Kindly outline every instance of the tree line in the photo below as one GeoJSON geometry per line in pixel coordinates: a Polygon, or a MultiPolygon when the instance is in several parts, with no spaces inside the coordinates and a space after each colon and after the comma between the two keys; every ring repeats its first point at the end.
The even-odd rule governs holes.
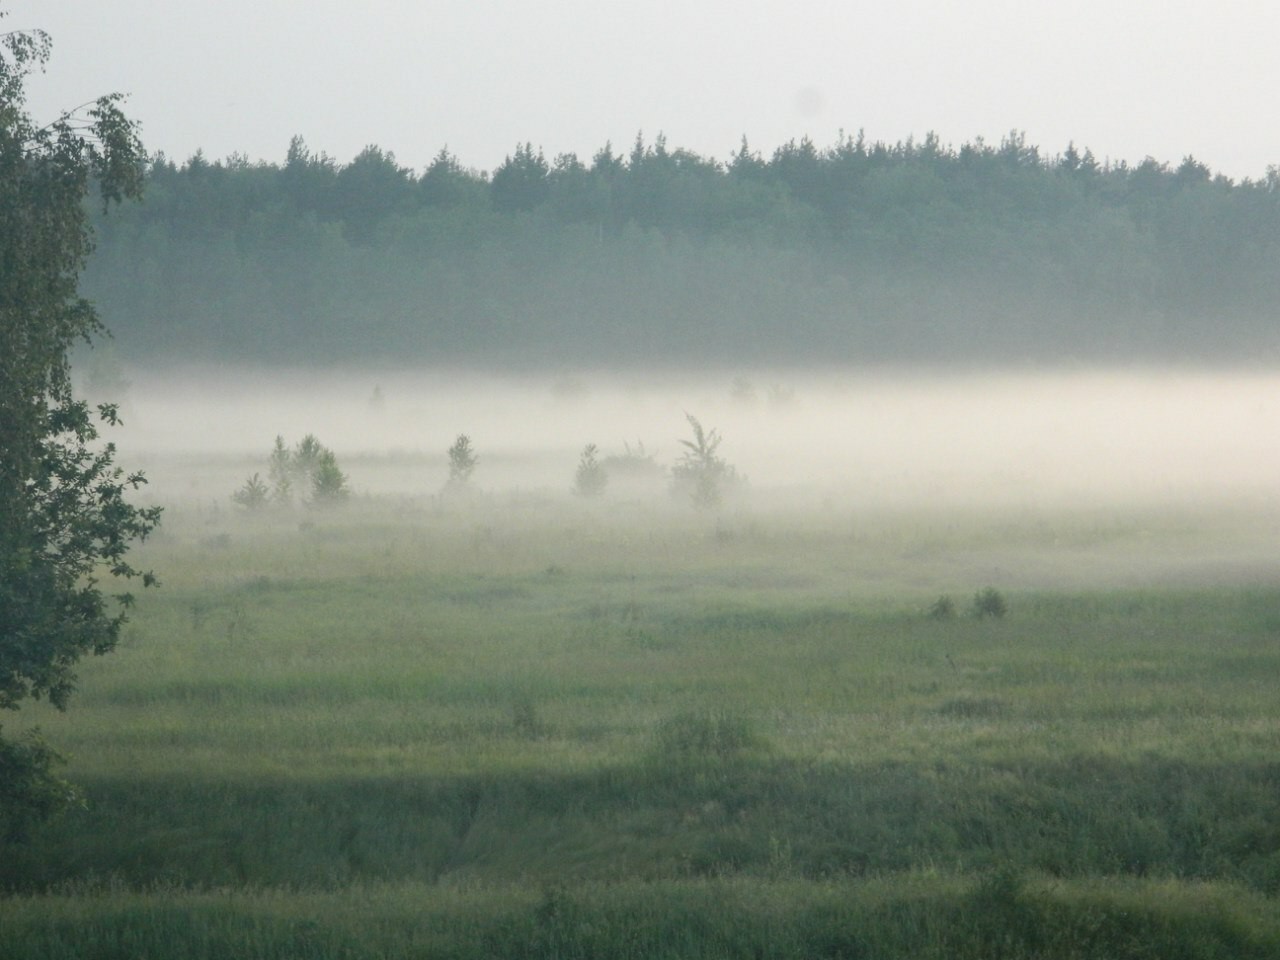
{"type": "Polygon", "coordinates": [[[823,148],[807,139],[785,143],[767,156],[743,144],[724,162],[638,136],[628,153],[607,144],[586,161],[571,153],[549,158],[527,142],[490,173],[468,168],[446,148],[419,174],[373,145],[345,165],[293,138],[283,164],[193,156],[180,164],[158,155],[147,164],[146,200],[102,221],[85,285],[128,355],[322,362],[387,359],[503,365],[681,363],[1072,360],[1171,358],[1241,359],[1277,353],[1276,303],[1280,301],[1280,167],[1258,180],[1232,181],[1189,156],[1178,164],[1104,162],[1072,145],[1052,157],[1013,132],[996,144],[977,140],[952,148],[933,136],[891,144],[848,135],[823,148]]]}

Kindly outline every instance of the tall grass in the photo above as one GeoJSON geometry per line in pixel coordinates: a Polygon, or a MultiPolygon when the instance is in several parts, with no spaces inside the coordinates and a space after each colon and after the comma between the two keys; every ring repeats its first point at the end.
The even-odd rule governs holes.
{"type": "Polygon", "coordinates": [[[711,519],[668,507],[606,513],[586,504],[485,501],[458,509],[359,502],[341,514],[242,517],[178,510],[145,561],[164,572],[165,589],[145,597],[119,651],[86,664],[71,712],[25,711],[73,760],[66,774],[83,786],[87,804],[0,852],[0,956],[898,956],[929,957],[1275,956],[1280,949],[1273,908],[1280,891],[1280,644],[1280,589],[1252,551],[1234,552],[1249,525],[1229,516],[1128,518],[1057,513],[990,526],[981,518],[814,516],[747,510],[711,519]],[[939,594],[968,597],[991,584],[1008,604],[1004,617],[930,616],[939,594]],[[1225,555],[1250,558],[1217,577],[1200,575],[1225,555]]]}
{"type": "Polygon", "coordinates": [[[1222,886],[1165,882],[1157,884],[1105,881],[1076,884],[1028,880],[997,873],[973,878],[917,873],[863,883],[736,879],[581,885],[462,887],[431,885],[356,886],[331,894],[252,889],[193,892],[162,887],[147,891],[87,888],[44,897],[8,898],[0,950],[25,960],[153,957],[339,960],[392,957],[475,958],[653,957],[908,958],[915,960],[989,960],[1000,957],[1159,958],[1231,957],[1240,960],[1270,960],[1280,948],[1280,928],[1272,902],[1222,886]]]}

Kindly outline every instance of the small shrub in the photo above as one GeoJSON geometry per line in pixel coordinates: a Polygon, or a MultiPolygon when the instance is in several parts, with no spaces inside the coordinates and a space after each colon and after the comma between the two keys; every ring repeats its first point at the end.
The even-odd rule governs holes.
{"type": "Polygon", "coordinates": [[[657,462],[654,454],[647,452],[643,443],[638,440],[635,447],[624,441],[622,453],[609,455],[602,460],[602,465],[609,473],[622,475],[637,479],[650,479],[663,475],[663,469],[657,462]]]}
{"type": "MultiPolygon", "coordinates": [[[[316,505],[331,505],[345,501],[349,497],[348,478],[338,467],[336,455],[319,441],[314,434],[308,434],[291,450],[282,436],[277,435],[268,463],[268,475],[271,482],[270,499],[283,504],[292,503],[295,491],[305,491],[309,502],[316,505]]],[[[258,480],[257,474],[250,481],[258,480]]]]}
{"type": "Polygon", "coordinates": [[[295,447],[291,457],[291,469],[295,478],[300,477],[305,478],[308,482],[313,477],[323,460],[327,450],[318,440],[314,434],[307,434],[295,447]]]}
{"type": "Polygon", "coordinates": [[[634,492],[646,491],[664,485],[667,480],[665,469],[658,463],[655,456],[647,451],[643,443],[638,441],[635,446],[625,443],[623,453],[605,456],[600,462],[610,481],[634,492]]]}
{"type": "Polygon", "coordinates": [[[928,608],[928,616],[932,619],[942,621],[954,619],[957,615],[957,608],[953,599],[948,595],[943,594],[928,608]]]}
{"type": "Polygon", "coordinates": [[[65,759],[43,741],[36,730],[27,730],[18,739],[8,740],[0,739],[0,842],[16,842],[24,839],[32,828],[73,806],[84,804],[72,786],[54,773],[54,768],[65,763],[65,759]]]}
{"type": "Polygon", "coordinates": [[[717,452],[723,439],[715,429],[705,430],[697,418],[686,413],[686,418],[693,432],[693,439],[679,441],[686,449],[672,471],[673,487],[676,493],[689,496],[694,506],[700,510],[718,507],[726,493],[740,482],[736,471],[717,452]]]}
{"type": "Polygon", "coordinates": [[[282,503],[287,503],[292,501],[294,468],[292,455],[282,436],[277,434],[269,461],[268,471],[272,486],[272,495],[275,500],[282,503]]]}
{"type": "Polygon", "coordinates": [[[271,497],[271,490],[263,480],[258,473],[254,473],[239,490],[232,494],[232,500],[239,505],[250,510],[256,510],[266,505],[271,497]]]}
{"type": "Polygon", "coordinates": [[[350,491],[347,485],[347,476],[339,469],[335,456],[331,450],[323,449],[317,457],[311,475],[311,502],[317,505],[328,506],[345,502],[349,497],[350,491]]]}
{"type": "Polygon", "coordinates": [[[608,482],[608,475],[604,467],[597,458],[598,448],[594,443],[589,443],[583,449],[575,475],[575,494],[585,498],[593,498],[603,494],[608,482]]]}
{"type": "Polygon", "coordinates": [[[473,473],[478,463],[478,457],[473,448],[469,437],[465,434],[459,434],[448,451],[449,463],[449,476],[446,487],[454,490],[465,489],[469,487],[473,473]]]}
{"type": "Polygon", "coordinates": [[[1004,617],[1008,611],[1007,602],[1002,594],[993,587],[987,587],[975,594],[973,605],[973,615],[979,618],[989,617],[998,619],[1004,617]]]}

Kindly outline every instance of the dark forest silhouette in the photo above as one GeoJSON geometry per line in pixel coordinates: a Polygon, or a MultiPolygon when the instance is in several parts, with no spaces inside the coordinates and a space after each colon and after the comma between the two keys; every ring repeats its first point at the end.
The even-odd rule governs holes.
{"type": "Polygon", "coordinates": [[[932,136],[890,145],[849,136],[824,149],[807,140],[787,143],[765,157],[744,143],[725,163],[639,137],[628,153],[604,146],[589,162],[520,145],[492,174],[471,170],[444,149],[420,176],[374,145],[343,165],[293,139],[284,165],[194,156],[179,165],[159,156],[151,162],[145,202],[101,223],[87,285],[126,355],[332,363],[383,360],[523,366],[553,364],[967,362],[1259,359],[1280,354],[1280,168],[1258,181],[1232,181],[1188,157],[1178,165],[1105,163],[1072,147],[1049,158],[1015,132],[996,145],[977,140],[953,149],[932,136]]]}

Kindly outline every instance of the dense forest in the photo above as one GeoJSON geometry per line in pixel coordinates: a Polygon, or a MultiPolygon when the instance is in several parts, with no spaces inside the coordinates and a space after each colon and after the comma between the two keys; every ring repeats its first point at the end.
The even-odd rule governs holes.
{"type": "Polygon", "coordinates": [[[444,149],[419,176],[373,145],[344,165],[293,138],[283,165],[195,155],[180,165],[160,155],[150,161],[145,201],[100,219],[86,284],[126,358],[247,359],[307,363],[403,361],[513,366],[925,362],[1087,362],[1101,360],[1271,359],[1280,352],[1280,167],[1261,180],[1232,181],[1189,157],[1180,163],[1105,163],[1073,147],[1050,157],[1015,132],[996,145],[977,140],[954,149],[932,136],[889,145],[850,135],[825,148],[803,139],[762,155],[745,143],[724,163],[639,136],[628,153],[605,146],[586,162],[571,154],[548,159],[530,144],[521,145],[492,173],[475,171],[444,149]]]}

